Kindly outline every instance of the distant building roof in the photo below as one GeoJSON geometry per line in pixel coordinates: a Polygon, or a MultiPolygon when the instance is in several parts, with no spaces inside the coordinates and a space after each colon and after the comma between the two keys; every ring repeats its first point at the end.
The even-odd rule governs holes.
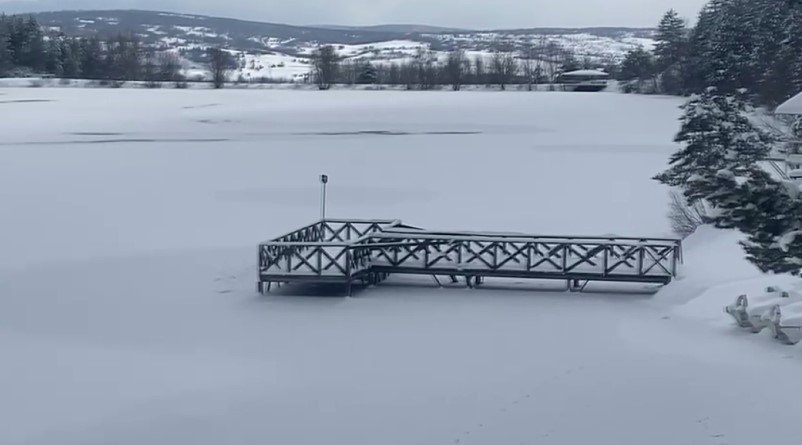
{"type": "Polygon", "coordinates": [[[598,70],[578,70],[562,73],[561,76],[602,76],[606,77],[610,75],[604,71],[598,70]]]}
{"type": "Polygon", "coordinates": [[[779,114],[802,115],[802,92],[786,102],[782,104],[776,109],[775,113],[779,114]]]}

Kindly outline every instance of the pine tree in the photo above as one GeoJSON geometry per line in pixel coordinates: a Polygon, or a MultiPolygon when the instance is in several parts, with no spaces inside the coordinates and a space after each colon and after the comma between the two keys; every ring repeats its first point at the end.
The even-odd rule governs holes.
{"type": "Polygon", "coordinates": [[[61,41],[62,47],[61,51],[62,57],[62,65],[64,78],[76,78],[80,76],[82,72],[81,61],[82,57],[81,52],[81,45],[79,39],[66,39],[61,41]]]}
{"type": "Polygon", "coordinates": [[[669,169],[654,178],[660,182],[675,187],[683,187],[685,195],[691,203],[706,199],[721,192],[721,179],[730,176],[737,178],[750,174],[757,162],[765,158],[771,149],[772,137],[753,124],[745,114],[749,109],[741,93],[733,95],[720,95],[715,87],[711,87],[701,94],[692,96],[688,102],[682,106],[681,128],[674,141],[683,144],[683,148],[671,157],[669,169]]]}
{"type": "Polygon", "coordinates": [[[42,72],[45,68],[45,46],[43,34],[36,20],[31,17],[19,24],[20,30],[21,45],[17,54],[18,64],[30,68],[35,72],[42,72]]]}
{"type": "Polygon", "coordinates": [[[378,77],[377,70],[371,63],[366,61],[362,65],[359,69],[359,74],[358,72],[356,83],[361,84],[373,84],[377,83],[378,77]]]}
{"type": "Polygon", "coordinates": [[[757,89],[761,103],[771,106],[775,106],[791,97],[797,90],[794,85],[795,75],[795,69],[798,60],[802,55],[802,36],[797,35],[802,32],[802,4],[795,7],[789,2],[785,0],[758,0],[759,4],[755,5],[761,12],[760,26],[755,35],[756,43],[753,57],[756,71],[760,76],[757,89]]]}
{"type": "Polygon", "coordinates": [[[790,80],[789,90],[785,97],[790,97],[802,91],[802,2],[797,1],[791,8],[785,22],[785,39],[783,42],[783,57],[789,62],[790,80]]]}
{"type": "MultiPolygon", "coordinates": [[[[687,91],[702,92],[707,86],[715,86],[722,92],[731,93],[742,88],[747,88],[754,93],[761,104],[773,106],[802,90],[802,0],[711,0],[701,10],[697,24],[690,34],[685,55],[681,59],[682,70],[665,70],[661,76],[665,92],[680,93],[687,91]],[[685,87],[675,92],[671,87],[677,82],[685,87]]],[[[658,62],[665,61],[666,46],[660,41],[656,50],[660,55],[658,62]]],[[[663,29],[674,20],[669,13],[661,23],[663,29]]]]}
{"type": "Polygon", "coordinates": [[[655,79],[655,70],[654,59],[650,53],[640,46],[627,53],[621,67],[619,78],[626,81],[637,81],[637,91],[642,92],[644,82],[655,79]]]}
{"type": "Polygon", "coordinates": [[[710,58],[715,34],[718,32],[725,0],[711,0],[701,10],[696,25],[691,34],[689,46],[688,61],[688,76],[685,83],[693,91],[699,92],[710,86],[709,79],[711,78],[712,62],[710,58]]]}
{"type": "Polygon", "coordinates": [[[61,39],[55,38],[51,38],[47,43],[46,51],[45,53],[44,68],[46,72],[52,74],[57,77],[61,77],[64,75],[62,45],[61,39]]]}
{"type": "Polygon", "coordinates": [[[687,78],[689,41],[688,32],[684,21],[673,8],[665,14],[659,23],[656,38],[657,43],[654,51],[655,57],[655,68],[660,80],[661,92],[671,94],[680,94],[687,91],[687,78]]]}
{"type": "Polygon", "coordinates": [[[740,181],[732,177],[722,182],[722,189],[728,189],[726,200],[719,200],[716,204],[729,210],[729,227],[733,227],[747,234],[747,240],[741,243],[747,254],[747,259],[765,272],[801,274],[802,270],[802,201],[799,188],[795,183],[777,181],[761,169],[756,168],[740,181]]]}
{"type": "Polygon", "coordinates": [[[10,45],[8,29],[5,25],[5,17],[0,17],[0,76],[5,75],[12,65],[12,55],[10,49],[10,45]]]}
{"type": "Polygon", "coordinates": [[[108,71],[105,64],[106,56],[101,41],[96,37],[81,40],[80,45],[81,47],[80,54],[78,55],[83,76],[89,79],[103,79],[108,78],[108,71]]]}
{"type": "Polygon", "coordinates": [[[712,37],[710,50],[706,54],[710,62],[710,70],[708,74],[708,86],[716,86],[723,92],[731,93],[741,88],[755,87],[758,78],[752,58],[755,50],[755,42],[754,37],[760,32],[758,23],[759,11],[755,10],[751,0],[729,0],[723,4],[723,8],[720,14],[718,27],[712,37]]]}
{"type": "Polygon", "coordinates": [[[656,43],[654,53],[656,57],[656,63],[660,70],[665,70],[673,65],[681,62],[685,55],[687,43],[687,32],[685,21],[681,18],[675,10],[672,9],[665,13],[658,26],[657,33],[655,37],[656,43]]]}

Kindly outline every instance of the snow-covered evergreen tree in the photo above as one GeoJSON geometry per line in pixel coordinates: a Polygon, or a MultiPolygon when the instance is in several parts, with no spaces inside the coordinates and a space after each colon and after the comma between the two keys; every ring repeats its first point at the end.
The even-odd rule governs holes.
{"type": "Polygon", "coordinates": [[[761,11],[757,24],[757,31],[754,37],[755,41],[752,57],[755,71],[757,75],[757,89],[762,103],[776,105],[786,99],[791,66],[782,53],[784,39],[780,37],[785,31],[787,17],[790,11],[788,2],[775,0],[755,0],[755,8],[761,11]]]}
{"type": "Polygon", "coordinates": [[[747,254],[747,259],[765,272],[801,274],[802,270],[802,199],[798,185],[792,182],[773,179],[766,171],[754,169],[744,177],[737,179],[733,177],[722,179],[722,186],[730,189],[726,196],[726,200],[718,201],[718,197],[714,196],[710,199],[720,208],[726,208],[730,226],[747,234],[748,238],[742,244],[747,254]]]}
{"type": "MultiPolygon", "coordinates": [[[[773,106],[802,90],[802,0],[710,0],[701,11],[696,27],[691,31],[685,54],[680,63],[683,69],[677,80],[677,70],[668,70],[669,80],[684,87],[680,92],[693,91],[699,92],[709,86],[717,86],[720,91],[730,93],[742,88],[748,88],[762,104],[773,106]]],[[[660,24],[672,22],[668,16],[660,24]]]]}
{"type": "Polygon", "coordinates": [[[48,41],[46,45],[45,58],[45,70],[49,73],[53,73],[56,77],[60,77],[64,75],[63,64],[63,56],[61,40],[55,38],[48,41]]]}
{"type": "Polygon", "coordinates": [[[785,39],[783,42],[783,56],[791,65],[789,69],[791,72],[790,80],[791,88],[786,96],[789,97],[802,91],[802,1],[796,1],[792,6],[785,23],[785,39]]]}
{"type": "Polygon", "coordinates": [[[681,61],[685,54],[687,43],[687,30],[684,21],[675,10],[672,9],[665,13],[658,26],[656,37],[655,35],[656,45],[654,51],[659,69],[664,70],[681,61]]]}
{"type": "MultiPolygon", "coordinates": [[[[749,236],[742,244],[750,262],[766,272],[802,274],[802,193],[797,183],[774,178],[758,164],[768,153],[774,138],[751,122],[748,116],[749,107],[740,95],[720,95],[716,89],[711,87],[702,94],[693,97],[683,106],[682,127],[676,138],[684,147],[671,158],[671,168],[655,178],[661,182],[680,188],[691,203],[703,201],[709,209],[708,221],[721,228],[734,228],[749,236]]],[[[793,126],[793,131],[802,133],[802,119],[793,126]]]]}
{"type": "Polygon", "coordinates": [[[710,87],[701,94],[692,96],[688,102],[682,106],[681,128],[675,139],[676,142],[683,144],[683,148],[671,157],[669,169],[659,175],[655,179],[667,185],[683,188],[685,195],[691,203],[701,200],[720,192],[721,183],[719,178],[722,174],[738,177],[749,173],[758,161],[765,159],[771,147],[772,137],[753,124],[746,114],[749,108],[743,97],[743,91],[730,95],[721,95],[715,87],[710,87]]]}
{"type": "Polygon", "coordinates": [[[687,59],[689,46],[688,33],[685,22],[673,8],[665,14],[658,25],[658,29],[655,39],[657,43],[654,50],[655,58],[655,66],[660,82],[660,91],[669,94],[680,94],[688,90],[686,83],[688,76],[687,70],[688,66],[687,59]]]}
{"type": "Polygon", "coordinates": [[[726,0],[711,0],[701,10],[698,18],[696,27],[692,30],[689,42],[687,66],[688,66],[688,76],[685,80],[685,84],[693,91],[701,91],[709,85],[710,72],[712,68],[710,56],[715,36],[720,26],[720,19],[723,13],[723,4],[726,0]]]}
{"type": "Polygon", "coordinates": [[[708,85],[716,86],[723,92],[733,92],[740,88],[754,88],[757,78],[752,57],[754,53],[755,36],[759,34],[758,23],[758,14],[750,0],[729,0],[722,3],[722,9],[706,55],[711,68],[707,74],[708,85]]]}

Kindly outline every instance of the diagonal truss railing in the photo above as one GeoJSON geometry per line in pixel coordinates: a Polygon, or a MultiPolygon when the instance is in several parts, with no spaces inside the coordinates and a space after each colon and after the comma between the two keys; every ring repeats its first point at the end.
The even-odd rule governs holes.
{"type": "Polygon", "coordinates": [[[470,232],[432,232],[405,225],[397,220],[330,220],[326,219],[260,245],[259,250],[259,282],[306,281],[351,281],[369,273],[391,273],[488,277],[503,277],[668,283],[676,276],[678,265],[682,260],[681,240],[666,238],[555,236],[540,236],[504,233],[470,232]]]}

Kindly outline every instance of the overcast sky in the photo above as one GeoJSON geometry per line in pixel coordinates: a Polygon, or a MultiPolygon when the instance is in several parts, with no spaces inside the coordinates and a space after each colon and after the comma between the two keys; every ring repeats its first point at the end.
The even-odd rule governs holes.
{"type": "Polygon", "coordinates": [[[560,27],[619,26],[645,27],[654,26],[664,11],[672,7],[692,21],[706,0],[0,0],[0,9],[6,8],[11,12],[18,12],[22,9],[40,10],[133,8],[166,10],[294,24],[322,24],[363,25],[397,23],[409,23],[471,28],[560,27]]]}

